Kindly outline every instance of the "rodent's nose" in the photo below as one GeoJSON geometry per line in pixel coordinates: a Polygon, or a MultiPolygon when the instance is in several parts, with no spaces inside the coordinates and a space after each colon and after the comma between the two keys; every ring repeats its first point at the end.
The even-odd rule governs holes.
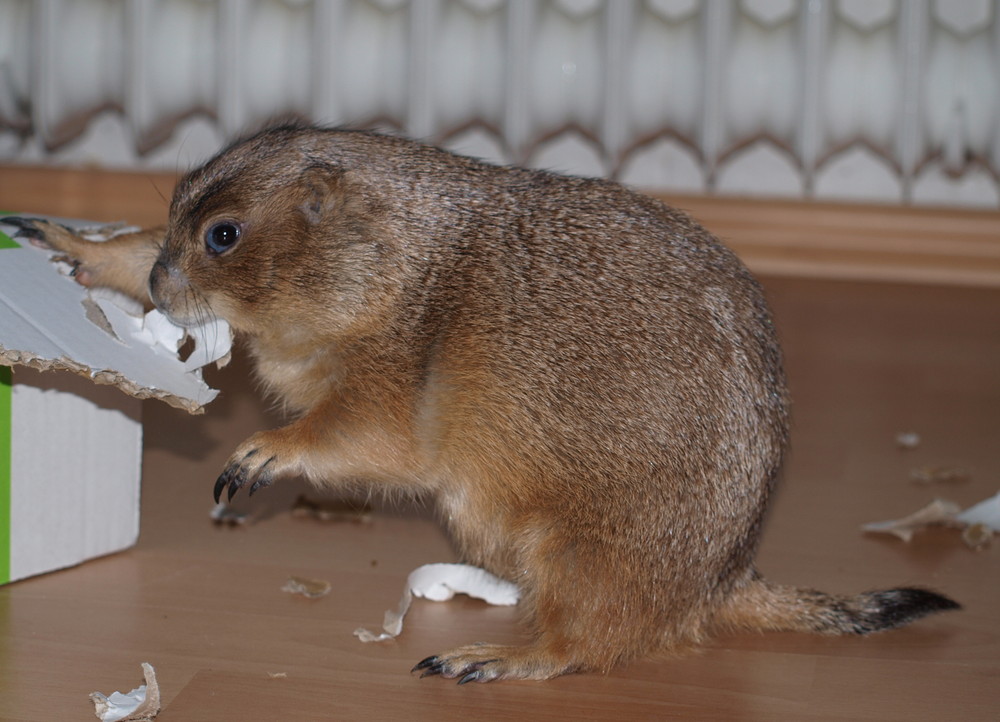
{"type": "Polygon", "coordinates": [[[186,293],[189,283],[185,274],[176,267],[158,258],[153,266],[149,277],[148,288],[150,298],[156,308],[168,316],[179,318],[185,316],[183,305],[188,294],[186,293]]]}

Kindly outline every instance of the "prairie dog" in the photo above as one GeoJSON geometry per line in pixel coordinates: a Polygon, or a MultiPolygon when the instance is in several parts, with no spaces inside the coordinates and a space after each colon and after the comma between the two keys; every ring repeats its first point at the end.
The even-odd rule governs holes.
{"type": "Polygon", "coordinates": [[[77,261],[79,281],[129,291],[182,324],[220,315],[244,338],[265,388],[284,404],[292,421],[282,428],[257,432],[236,449],[215,485],[215,495],[257,490],[286,475],[304,475],[320,486],[363,478],[374,487],[432,496],[463,560],[517,583],[534,640],[525,646],[469,645],[419,661],[413,670],[467,682],[517,678],[541,679],[575,671],[602,671],[636,657],[687,648],[725,630],[785,630],[863,634],[898,626],[931,612],[957,608],[957,603],[930,591],[908,588],[845,596],[780,586],[758,576],[753,565],[763,515],[778,472],[788,436],[788,401],[779,347],[762,291],[734,254],[686,215],[612,182],[486,164],[395,137],[293,125],[271,128],[236,143],[180,180],[165,229],[118,238],[116,245],[89,244],[50,224],[24,221],[25,231],[77,261]]]}

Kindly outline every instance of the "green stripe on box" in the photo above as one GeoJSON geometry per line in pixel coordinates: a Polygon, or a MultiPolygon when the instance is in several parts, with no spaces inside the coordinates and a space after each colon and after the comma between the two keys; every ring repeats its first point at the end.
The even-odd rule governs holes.
{"type": "Polygon", "coordinates": [[[10,367],[0,366],[0,585],[10,581],[11,528],[11,456],[12,410],[11,405],[12,376],[10,367]]]}

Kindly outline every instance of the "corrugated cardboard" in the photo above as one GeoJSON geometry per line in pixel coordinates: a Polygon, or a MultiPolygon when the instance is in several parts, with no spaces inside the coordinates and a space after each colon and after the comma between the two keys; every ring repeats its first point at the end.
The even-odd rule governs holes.
{"type": "MultiPolygon", "coordinates": [[[[210,360],[204,336],[197,342],[198,360],[181,361],[176,353],[183,331],[163,342],[140,318],[133,318],[105,299],[97,299],[59,271],[47,252],[12,238],[16,230],[0,221],[0,584],[68,566],[134,545],[138,535],[142,433],[139,398],[158,398],[196,414],[217,394],[202,381],[199,367],[210,360]]],[[[207,332],[228,341],[228,329],[223,326],[207,332]]]]}
{"type": "Polygon", "coordinates": [[[0,471],[0,506],[6,506],[6,514],[0,521],[0,582],[12,581],[76,564],[82,561],[128,548],[136,542],[139,531],[139,503],[142,443],[141,402],[109,386],[99,386],[69,373],[46,373],[26,368],[6,369],[14,383],[0,388],[0,393],[8,398],[6,413],[0,401],[0,443],[7,455],[7,475],[0,471]]]}

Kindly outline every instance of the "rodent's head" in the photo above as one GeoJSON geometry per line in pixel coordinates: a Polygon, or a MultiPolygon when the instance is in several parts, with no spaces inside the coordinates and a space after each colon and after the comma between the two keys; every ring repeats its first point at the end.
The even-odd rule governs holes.
{"type": "Polygon", "coordinates": [[[400,284],[402,253],[384,227],[385,207],[364,175],[347,166],[332,149],[332,132],[296,127],[270,129],[232,146],[181,180],[173,197],[165,240],[149,279],[150,296],[157,307],[180,324],[193,325],[214,315],[226,319],[236,330],[260,336],[275,335],[287,339],[323,335],[362,333],[379,319],[393,299],[400,284]]]}

